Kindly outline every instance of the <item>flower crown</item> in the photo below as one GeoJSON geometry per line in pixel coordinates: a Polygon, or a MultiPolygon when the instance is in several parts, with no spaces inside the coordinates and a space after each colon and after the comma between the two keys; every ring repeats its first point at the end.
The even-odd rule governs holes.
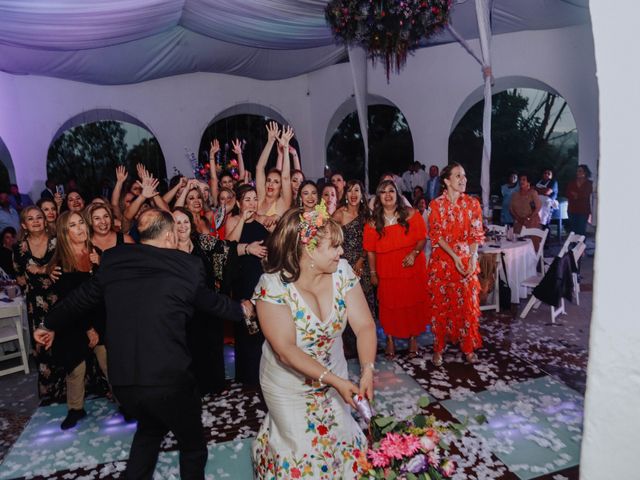
{"type": "Polygon", "coordinates": [[[317,233],[319,229],[326,225],[327,220],[330,218],[324,199],[319,204],[315,206],[314,210],[300,214],[300,222],[298,226],[299,234],[301,243],[305,245],[308,251],[311,252],[318,246],[317,233]]]}

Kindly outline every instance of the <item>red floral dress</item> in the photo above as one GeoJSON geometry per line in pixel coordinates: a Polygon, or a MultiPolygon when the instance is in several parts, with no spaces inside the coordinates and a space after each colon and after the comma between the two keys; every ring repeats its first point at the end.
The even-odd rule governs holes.
{"type": "Polygon", "coordinates": [[[364,251],[376,253],[376,270],[379,282],[377,290],[380,323],[385,333],[393,337],[406,338],[419,335],[425,331],[427,319],[426,270],[426,261],[423,251],[418,255],[412,267],[402,267],[402,261],[415,247],[420,240],[426,239],[426,226],[421,215],[415,213],[408,219],[409,227],[408,233],[400,224],[385,226],[383,236],[379,237],[378,233],[372,225],[368,224],[364,227],[363,242],[364,251]]]}
{"type": "Polygon", "coordinates": [[[479,318],[480,314],[479,299],[480,284],[478,278],[479,266],[474,273],[465,279],[457,270],[453,260],[438,244],[440,238],[444,240],[461,259],[464,266],[467,267],[470,257],[470,245],[474,243],[481,244],[484,240],[481,208],[478,200],[462,193],[454,205],[447,195],[442,195],[431,202],[429,208],[429,234],[432,246],[432,251],[427,271],[427,289],[429,301],[428,311],[434,337],[434,352],[441,352],[447,342],[460,343],[461,350],[465,353],[470,353],[483,346],[479,331],[479,318]]]}

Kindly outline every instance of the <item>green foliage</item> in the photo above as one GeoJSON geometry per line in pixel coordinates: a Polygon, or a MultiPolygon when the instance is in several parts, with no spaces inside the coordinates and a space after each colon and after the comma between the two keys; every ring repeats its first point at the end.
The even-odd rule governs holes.
{"type": "MultiPolygon", "coordinates": [[[[492,194],[498,194],[510,169],[531,175],[530,180],[535,183],[541,175],[543,169],[552,168],[559,183],[561,193],[568,181],[573,178],[578,161],[577,136],[575,130],[563,133],[556,133],[557,121],[566,108],[566,102],[561,97],[548,92],[535,104],[517,88],[492,95],[492,152],[490,177],[492,194]]],[[[482,120],[484,100],[475,104],[464,116],[455,128],[449,139],[449,162],[460,162],[465,168],[468,179],[467,190],[473,193],[479,193],[483,142],[482,129],[482,120]]]]}
{"type": "Polygon", "coordinates": [[[100,121],[78,126],[66,131],[50,145],[47,156],[47,175],[57,183],[65,183],[70,177],[75,177],[84,194],[90,197],[100,193],[102,181],[113,183],[116,165],[126,164],[130,174],[135,173],[135,162],[141,162],[158,178],[165,178],[166,174],[163,156],[157,141],[153,139],[145,139],[128,151],[125,141],[126,130],[120,121],[100,121]]]}
{"type": "MultiPolygon", "coordinates": [[[[369,141],[369,178],[370,192],[374,191],[380,176],[388,171],[400,174],[406,170],[414,158],[412,136],[405,118],[397,108],[384,105],[370,105],[368,109],[369,141]]],[[[327,149],[327,163],[332,171],[342,171],[346,179],[358,179],[364,181],[364,147],[357,112],[353,112],[344,118],[332,136],[327,149]]]]}

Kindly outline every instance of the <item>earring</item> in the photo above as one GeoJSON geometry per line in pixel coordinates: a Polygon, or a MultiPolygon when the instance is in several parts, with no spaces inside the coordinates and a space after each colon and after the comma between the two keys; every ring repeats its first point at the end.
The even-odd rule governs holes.
{"type": "Polygon", "coordinates": [[[310,264],[310,268],[313,269],[315,268],[315,263],[314,265],[313,259],[310,264]]]}

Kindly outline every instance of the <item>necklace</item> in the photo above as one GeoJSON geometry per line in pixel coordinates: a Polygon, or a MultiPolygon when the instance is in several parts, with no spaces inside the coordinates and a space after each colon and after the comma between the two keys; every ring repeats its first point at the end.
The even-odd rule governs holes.
{"type": "Polygon", "coordinates": [[[383,214],[384,218],[388,225],[393,225],[397,223],[397,217],[395,213],[394,214],[394,215],[390,217],[387,216],[383,214]]]}

